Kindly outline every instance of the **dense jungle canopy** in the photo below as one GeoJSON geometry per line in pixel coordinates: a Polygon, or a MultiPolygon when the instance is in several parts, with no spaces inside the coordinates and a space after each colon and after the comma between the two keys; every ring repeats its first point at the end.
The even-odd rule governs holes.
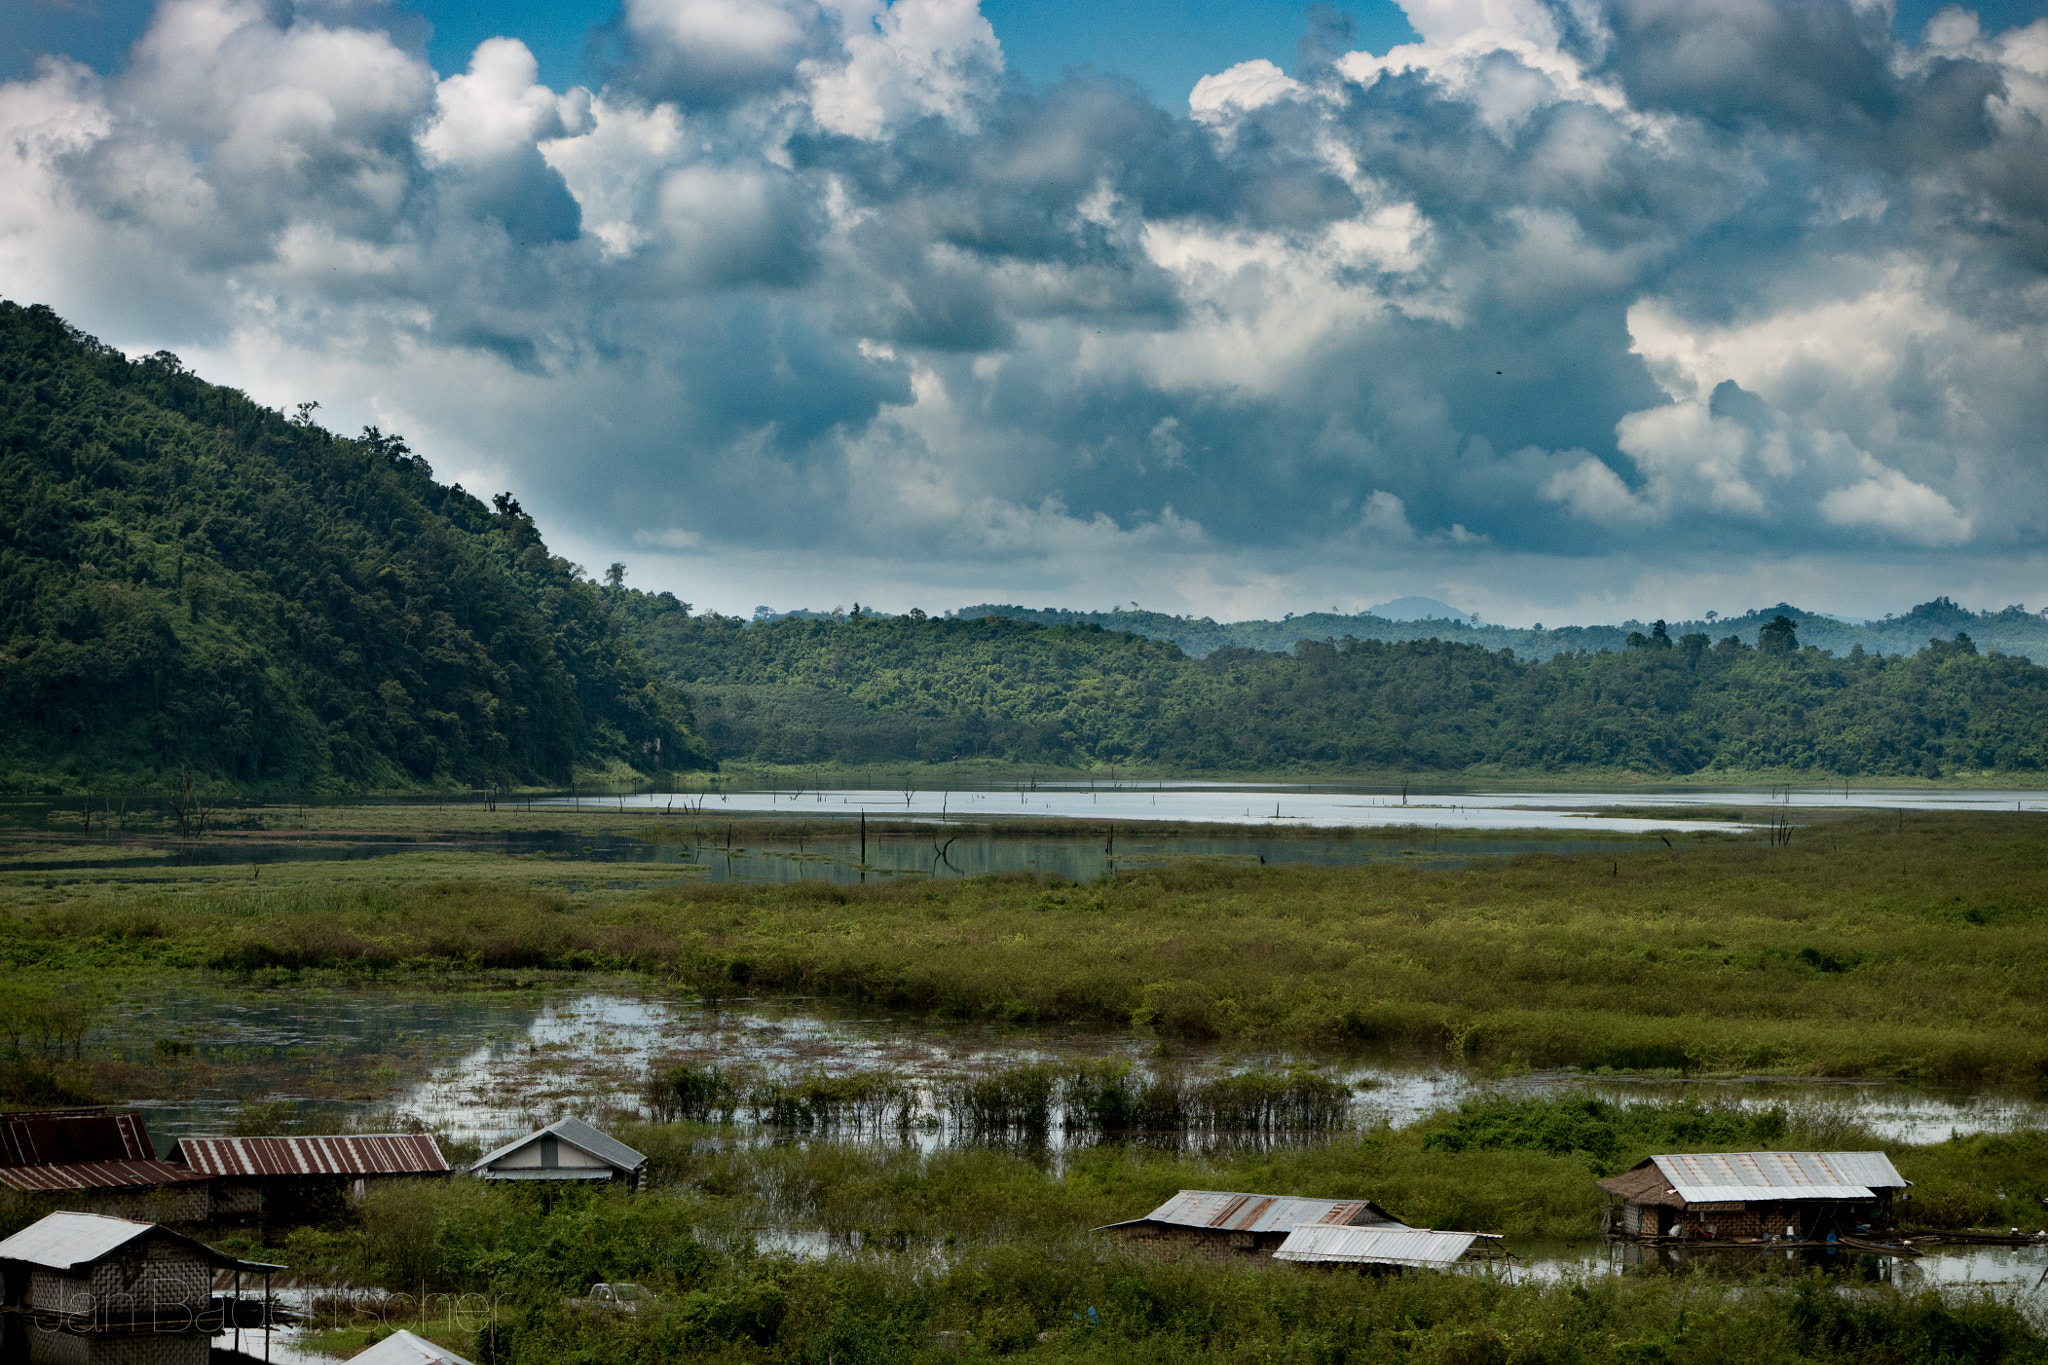
{"type": "Polygon", "coordinates": [[[350,440],[196,378],[167,352],[134,362],[71,328],[48,309],[0,301],[0,783],[16,791],[156,783],[186,771],[243,788],[300,791],[567,782],[577,770],[643,771],[710,764],[681,697],[650,674],[618,630],[604,591],[546,548],[530,520],[509,497],[492,507],[436,480],[400,439],[370,429],[350,440]]]}
{"type": "Polygon", "coordinates": [[[1135,764],[1200,770],[1371,769],[1421,772],[1631,770],[1644,774],[1785,771],[1867,777],[1931,777],[1983,771],[2038,772],[2048,760],[2048,670],[2003,654],[1981,654],[1965,633],[1900,658],[1852,649],[1845,658],[1799,643],[1794,624],[1765,623],[1757,644],[1702,633],[1632,632],[1621,650],[1559,654],[1540,662],[1450,641],[1303,640],[1286,654],[1223,646],[1197,661],[1172,643],[1089,625],[1046,625],[1002,616],[797,618],[761,623],[691,612],[671,595],[620,594],[629,633],[655,668],[692,693],[701,730],[727,759],[794,765],[985,757],[1052,764],[1135,764]]]}

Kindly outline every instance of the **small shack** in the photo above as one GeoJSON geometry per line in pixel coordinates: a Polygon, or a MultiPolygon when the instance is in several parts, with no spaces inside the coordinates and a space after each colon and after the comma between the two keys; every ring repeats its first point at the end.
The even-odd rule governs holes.
{"type": "Polygon", "coordinates": [[[351,1365],[473,1365],[469,1360],[408,1330],[400,1329],[351,1359],[351,1365]]]}
{"type": "Polygon", "coordinates": [[[517,1139],[485,1155],[469,1168],[472,1174],[487,1180],[565,1181],[611,1181],[638,1188],[649,1158],[579,1119],[565,1118],[517,1139]]]}
{"type": "Polygon", "coordinates": [[[1420,1229],[1397,1225],[1338,1226],[1309,1224],[1295,1226],[1273,1254],[1276,1259],[1305,1264],[1446,1270],[1469,1266],[1504,1265],[1509,1259],[1500,1235],[1420,1229]]]}
{"type": "Polygon", "coordinates": [[[242,1261],[161,1226],[89,1213],[58,1212],[0,1242],[0,1313],[4,1313],[4,1359],[39,1365],[124,1365],[207,1365],[211,1337],[238,1321],[263,1320],[264,1305],[243,1306],[239,1295],[218,1300],[211,1289],[215,1269],[266,1275],[283,1267],[242,1261]]]}
{"type": "Polygon", "coordinates": [[[1624,1174],[1597,1182],[1612,1197],[1607,1230],[1627,1236],[1731,1241],[1777,1239],[1816,1242],[1892,1225],[1894,1193],[1909,1186],[1883,1152],[1754,1152],[1652,1156],[1624,1174]]]}
{"type": "Polygon", "coordinates": [[[431,1134],[372,1134],[366,1135],[282,1137],[187,1137],[173,1142],[166,1158],[212,1181],[215,1216],[287,1213],[346,1195],[360,1198],[371,1185],[393,1179],[444,1178],[453,1172],[431,1134]]]}
{"type": "Polygon", "coordinates": [[[139,1113],[89,1107],[0,1114],[0,1187],[52,1196],[79,1211],[165,1222],[202,1221],[211,1214],[208,1178],[174,1163],[159,1160],[139,1113]]]}
{"type": "Polygon", "coordinates": [[[1145,1216],[1095,1229],[1117,1233],[1127,1241],[1164,1254],[1222,1257],[1275,1252],[1299,1226],[1406,1228],[1371,1201],[1318,1199],[1243,1193],[1183,1190],[1145,1216]]]}

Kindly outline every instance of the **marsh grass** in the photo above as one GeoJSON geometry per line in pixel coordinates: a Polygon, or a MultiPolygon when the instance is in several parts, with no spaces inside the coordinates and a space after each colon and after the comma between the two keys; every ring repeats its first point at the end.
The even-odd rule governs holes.
{"type": "Polygon", "coordinates": [[[561,887],[562,866],[480,855],[411,855],[364,864],[300,864],[263,882],[195,875],[155,883],[109,876],[59,887],[0,874],[0,961],[21,978],[213,970],[254,985],[321,980],[479,981],[497,973],[624,971],[704,995],[824,995],[875,1008],[957,1019],[1134,1027],[1171,1039],[1417,1049],[1478,1066],[1904,1077],[1955,1084],[2037,1087],[2048,1081],[2048,816],[2017,814],[1899,814],[1845,819],[1784,847],[1716,839],[1619,855],[1529,855],[1454,868],[1177,865],[1081,885],[1014,876],[870,886],[697,884],[615,889],[604,866],[582,891],[561,887]]]}

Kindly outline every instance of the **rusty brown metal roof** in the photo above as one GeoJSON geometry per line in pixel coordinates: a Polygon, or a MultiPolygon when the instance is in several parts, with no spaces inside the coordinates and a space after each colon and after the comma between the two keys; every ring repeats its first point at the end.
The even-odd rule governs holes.
{"type": "Polygon", "coordinates": [[[112,1111],[102,1108],[0,1113],[0,1167],[116,1161],[149,1161],[157,1157],[140,1115],[130,1111],[112,1111]]]}
{"type": "Polygon", "coordinates": [[[208,1176],[295,1176],[318,1175],[357,1176],[446,1173],[451,1170],[431,1134],[376,1134],[337,1136],[221,1138],[183,1138],[174,1143],[169,1156],[208,1176]]]}
{"type": "Polygon", "coordinates": [[[1227,1192],[1183,1190],[1144,1217],[1108,1226],[1114,1228],[1148,1224],[1224,1231],[1285,1234],[1301,1223],[1343,1226],[1381,1225],[1402,1226],[1369,1200],[1335,1200],[1227,1192]]]}
{"type": "Polygon", "coordinates": [[[1599,1188],[1634,1204],[1682,1207],[1685,1202],[1670,1185],[1664,1174],[1653,1161],[1646,1160],[1625,1173],[1596,1182],[1599,1188]]]}
{"type": "Polygon", "coordinates": [[[0,1167],[0,1185],[20,1191],[40,1192],[88,1189],[150,1187],[197,1182],[209,1179],[206,1175],[186,1167],[152,1159],[133,1161],[106,1161],[0,1167]]]}

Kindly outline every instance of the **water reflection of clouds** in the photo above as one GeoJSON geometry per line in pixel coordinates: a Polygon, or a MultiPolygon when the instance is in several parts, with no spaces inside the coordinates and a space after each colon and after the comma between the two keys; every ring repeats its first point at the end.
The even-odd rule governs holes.
{"type": "MultiPolygon", "coordinates": [[[[655,794],[607,798],[607,807],[693,815],[768,814],[790,818],[870,816],[940,820],[1021,817],[1137,822],[1163,820],[1215,824],[1319,828],[1432,827],[1461,830],[1570,829],[1613,835],[1676,830],[1735,832],[1755,827],[1737,821],[1685,819],[1687,808],[1776,806],[1796,810],[1983,810],[2048,809],[2048,795],[2036,790],[1962,790],[1837,787],[1701,788],[1657,786],[1611,790],[1481,791],[1434,783],[1392,787],[1320,783],[1291,784],[1113,780],[1029,782],[986,789],[733,788],[689,795],[655,794]],[[1672,810],[1671,817],[1608,814],[1614,808],[1672,810]]],[[[580,805],[574,798],[541,804],[580,805]]]]}

